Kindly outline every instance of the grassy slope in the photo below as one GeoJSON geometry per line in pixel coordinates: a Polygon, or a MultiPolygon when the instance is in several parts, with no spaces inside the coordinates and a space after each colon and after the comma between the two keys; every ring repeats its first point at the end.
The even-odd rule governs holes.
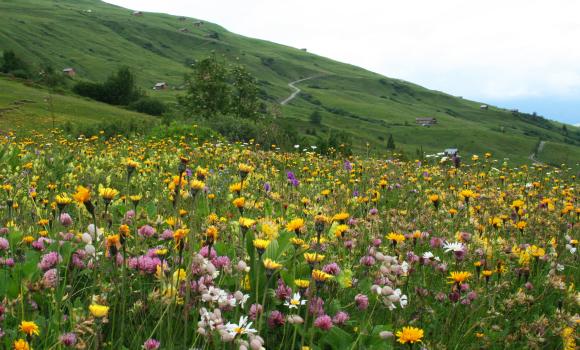
{"type": "MultiPolygon", "coordinates": [[[[20,82],[0,77],[0,130],[40,130],[50,128],[52,124],[51,112],[46,100],[49,94],[47,90],[25,85],[20,82]]],[[[93,124],[105,121],[112,122],[116,121],[140,123],[155,120],[155,118],[94,101],[73,96],[54,94],[53,99],[54,114],[57,125],[62,125],[67,122],[77,124],[93,124]]]]}
{"type": "MultiPolygon", "coordinates": [[[[537,126],[504,110],[493,107],[486,111],[479,110],[480,104],[423,88],[407,82],[387,78],[360,68],[334,61],[289,47],[233,34],[214,24],[208,23],[196,29],[191,18],[181,22],[176,16],[146,13],[141,17],[131,16],[131,11],[93,0],[0,0],[0,49],[13,49],[31,61],[52,63],[57,68],[71,66],[77,69],[80,79],[101,80],[119,65],[128,65],[137,70],[140,85],[148,89],[157,81],[167,81],[173,87],[181,85],[183,74],[188,72],[186,59],[203,58],[213,51],[244,64],[256,75],[273,102],[279,101],[290,93],[287,83],[298,78],[319,74],[327,75],[299,84],[313,98],[305,99],[303,94],[282,109],[286,123],[292,123],[302,130],[313,129],[307,122],[310,112],[320,107],[312,103],[312,99],[318,100],[322,107],[324,126],[316,131],[320,134],[332,129],[340,129],[351,133],[359,149],[367,142],[379,149],[384,149],[389,132],[393,134],[399,147],[412,151],[421,146],[428,152],[437,151],[449,146],[456,146],[467,153],[480,153],[490,151],[501,157],[508,157],[521,161],[526,160],[540,136],[554,146],[545,150],[568,148],[572,154],[568,161],[580,161],[580,147],[565,145],[567,141],[560,132],[561,124],[549,122],[549,129],[537,126]],[[430,128],[414,126],[415,117],[435,116],[441,124],[430,128]],[[327,112],[338,107],[349,112],[351,117],[327,112]],[[208,38],[210,32],[219,34],[219,40],[208,38]],[[178,30],[185,27],[189,33],[183,33],[178,30]]],[[[173,90],[154,93],[171,102],[179,91],[173,90]]],[[[569,127],[571,133],[580,133],[580,128],[569,127]]]]}

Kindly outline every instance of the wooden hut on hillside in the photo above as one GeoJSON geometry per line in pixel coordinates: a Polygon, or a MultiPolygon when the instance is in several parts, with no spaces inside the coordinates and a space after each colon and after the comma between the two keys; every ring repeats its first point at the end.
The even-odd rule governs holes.
{"type": "Polygon", "coordinates": [[[73,77],[77,74],[76,73],[75,69],[71,67],[68,67],[63,69],[63,74],[69,76],[69,77],[73,77]]]}
{"type": "Polygon", "coordinates": [[[420,118],[416,118],[416,124],[423,126],[427,126],[436,125],[437,123],[437,119],[432,117],[422,117],[420,118]]]}
{"type": "Polygon", "coordinates": [[[164,90],[168,88],[168,84],[165,82],[159,82],[155,84],[153,88],[155,90],[164,90]]]}

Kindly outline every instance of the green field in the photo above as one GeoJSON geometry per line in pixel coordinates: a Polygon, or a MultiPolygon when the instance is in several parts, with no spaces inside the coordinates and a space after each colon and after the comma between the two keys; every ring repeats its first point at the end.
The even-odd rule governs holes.
{"type": "Polygon", "coordinates": [[[133,123],[137,125],[143,125],[155,123],[156,119],[152,117],[72,95],[52,94],[53,103],[51,108],[49,102],[49,91],[38,87],[25,85],[21,82],[0,77],[0,129],[17,131],[32,130],[45,130],[51,128],[54,114],[55,126],[61,127],[69,122],[76,126],[107,123],[133,123]]]}
{"type": "MultiPolygon", "coordinates": [[[[243,63],[258,79],[264,100],[274,107],[292,92],[287,83],[297,79],[317,75],[321,77],[299,83],[304,92],[281,109],[281,123],[291,124],[305,134],[327,135],[331,130],[341,130],[351,134],[356,151],[365,149],[367,142],[376,153],[384,152],[389,134],[393,134],[397,147],[412,153],[422,147],[425,152],[437,152],[448,147],[458,147],[463,155],[480,154],[489,151],[499,158],[509,158],[519,162],[527,162],[540,138],[550,143],[540,158],[560,160],[550,152],[564,149],[568,151],[567,162],[580,162],[580,128],[568,126],[568,136],[562,133],[562,124],[512,112],[492,106],[487,110],[480,110],[481,102],[475,102],[424,88],[408,82],[389,78],[354,66],[338,62],[290,47],[236,35],[217,25],[205,22],[197,27],[194,23],[199,20],[146,12],[141,16],[133,16],[132,11],[94,0],[0,0],[0,50],[12,49],[33,64],[49,63],[58,69],[73,67],[77,72],[76,80],[102,80],[119,66],[127,65],[135,70],[141,87],[167,102],[174,102],[191,63],[215,52],[229,61],[243,63]],[[324,125],[315,127],[307,121],[313,110],[321,110],[324,125]],[[415,119],[419,117],[436,117],[439,123],[431,127],[416,126],[415,119]],[[168,82],[170,89],[154,93],[152,85],[161,81],[168,82]]],[[[90,102],[68,106],[72,119],[100,119],[98,113],[90,102]]],[[[25,91],[19,91],[1,92],[0,101],[27,99],[25,91]]],[[[38,124],[32,121],[20,120],[23,126],[38,124]]],[[[35,116],[47,116],[38,106],[35,116]]],[[[119,111],[120,117],[129,112],[119,111]]]]}

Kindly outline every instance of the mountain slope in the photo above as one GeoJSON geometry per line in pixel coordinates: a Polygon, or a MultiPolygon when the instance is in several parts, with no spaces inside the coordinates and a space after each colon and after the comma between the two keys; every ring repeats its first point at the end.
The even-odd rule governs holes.
{"type": "Polygon", "coordinates": [[[51,109],[48,90],[35,86],[28,86],[18,81],[0,76],[0,131],[13,130],[27,131],[32,130],[46,130],[52,127],[53,116],[56,125],[61,127],[69,124],[73,125],[79,130],[84,130],[88,127],[110,124],[114,124],[127,126],[131,125],[135,129],[143,129],[159,123],[156,118],[80,97],[61,94],[52,94],[53,104],[51,109]]]}
{"type": "Polygon", "coordinates": [[[167,81],[172,89],[154,94],[172,102],[193,60],[205,57],[213,51],[245,65],[259,79],[264,98],[275,105],[293,93],[288,82],[312,76],[318,77],[296,84],[303,90],[296,98],[280,108],[283,116],[280,122],[291,124],[314,139],[313,134],[326,135],[332,130],[342,130],[351,134],[357,149],[362,150],[368,142],[375,149],[384,150],[389,134],[393,134],[398,147],[412,152],[421,147],[427,152],[439,151],[447,147],[458,147],[463,154],[491,152],[498,156],[526,162],[540,138],[573,151],[569,162],[580,162],[580,129],[568,125],[568,136],[564,135],[561,124],[492,107],[481,111],[481,104],[427,89],[404,81],[388,78],[351,65],[341,63],[286,46],[240,36],[212,23],[195,24],[198,20],[161,14],[145,13],[141,16],[133,16],[132,11],[95,0],[0,0],[0,50],[12,49],[33,63],[49,62],[57,68],[74,67],[78,74],[76,79],[102,80],[120,65],[128,65],[136,71],[141,86],[149,90],[155,82],[167,81]],[[324,126],[318,127],[308,124],[308,116],[315,110],[321,110],[324,126]],[[436,117],[439,123],[431,127],[416,126],[415,119],[419,117],[436,117]]]}

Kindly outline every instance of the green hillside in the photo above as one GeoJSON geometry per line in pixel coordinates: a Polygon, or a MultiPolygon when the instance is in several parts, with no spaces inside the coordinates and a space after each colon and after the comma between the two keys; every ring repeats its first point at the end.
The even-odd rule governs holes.
{"type": "Polygon", "coordinates": [[[88,126],[114,123],[131,124],[137,129],[156,124],[158,120],[149,116],[72,95],[58,94],[52,94],[53,103],[51,108],[49,97],[49,91],[37,86],[28,86],[17,80],[0,77],[0,130],[45,130],[51,128],[54,114],[55,125],[62,127],[70,124],[81,130],[88,126]]]}
{"type": "MultiPolygon", "coordinates": [[[[482,102],[470,101],[421,87],[404,81],[388,78],[351,65],[341,63],[297,49],[265,41],[248,38],[230,32],[219,26],[196,19],[149,13],[134,17],[132,11],[94,0],[0,0],[0,50],[11,49],[32,63],[49,63],[59,69],[72,66],[77,72],[75,79],[102,80],[120,65],[128,65],[136,72],[141,86],[149,91],[156,82],[165,81],[171,86],[169,90],[149,93],[168,101],[173,101],[193,60],[207,57],[212,51],[244,64],[259,80],[263,98],[274,105],[286,98],[292,91],[287,84],[298,79],[313,76],[317,77],[298,84],[303,92],[288,104],[281,107],[281,123],[291,124],[307,135],[325,135],[331,130],[342,130],[351,134],[356,148],[362,150],[368,142],[376,150],[385,150],[389,134],[393,134],[397,146],[410,153],[421,147],[427,152],[436,152],[448,147],[458,147],[463,154],[491,152],[498,157],[507,157],[522,162],[527,160],[541,138],[550,144],[543,152],[565,149],[572,153],[566,158],[569,163],[580,163],[580,128],[569,126],[567,136],[562,131],[562,124],[489,106],[488,110],[479,109],[482,102]],[[431,127],[418,126],[414,120],[419,117],[436,117],[439,123],[431,127]],[[323,114],[322,126],[312,126],[307,118],[316,109],[323,114]]],[[[559,158],[539,155],[538,159],[559,163],[559,158]]]]}

